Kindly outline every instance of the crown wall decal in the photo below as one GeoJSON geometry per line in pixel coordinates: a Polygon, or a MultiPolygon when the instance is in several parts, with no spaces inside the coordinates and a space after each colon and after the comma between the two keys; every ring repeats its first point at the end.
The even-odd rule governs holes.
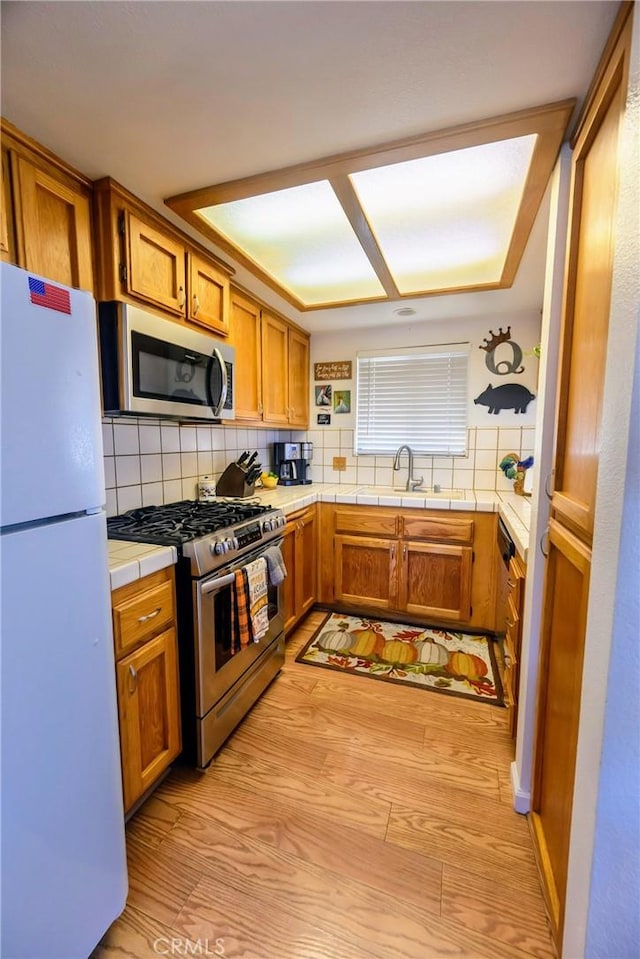
{"type": "Polygon", "coordinates": [[[511,339],[511,326],[508,326],[504,333],[501,326],[499,329],[499,333],[494,333],[491,329],[489,332],[491,339],[489,340],[485,338],[483,340],[484,345],[480,345],[479,348],[489,353],[494,351],[498,345],[511,339]]]}

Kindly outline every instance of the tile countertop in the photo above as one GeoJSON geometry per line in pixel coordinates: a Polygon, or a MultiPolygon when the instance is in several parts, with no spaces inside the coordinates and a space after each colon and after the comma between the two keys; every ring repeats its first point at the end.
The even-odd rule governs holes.
{"type": "Polygon", "coordinates": [[[315,483],[305,486],[278,487],[273,490],[257,489],[256,494],[262,502],[283,509],[285,515],[308,506],[317,501],[416,508],[493,512],[499,512],[513,539],[518,553],[526,564],[528,551],[531,506],[529,499],[510,492],[464,490],[460,499],[448,499],[442,495],[434,496],[405,495],[403,490],[378,492],[374,488],[355,484],[351,486],[346,485],[315,483]]]}
{"type": "MultiPolygon", "coordinates": [[[[282,509],[286,515],[313,504],[317,501],[416,508],[494,512],[499,512],[513,539],[518,553],[526,564],[529,543],[530,501],[511,492],[463,491],[461,499],[448,499],[443,496],[434,497],[415,495],[405,496],[402,490],[381,493],[370,487],[315,483],[307,486],[278,487],[274,490],[258,489],[255,496],[264,503],[282,509]]],[[[176,547],[156,546],[116,540],[108,540],[109,570],[112,590],[177,562],[176,547]]]]}
{"type": "Polygon", "coordinates": [[[108,540],[108,556],[110,579],[112,590],[137,580],[145,576],[176,563],[177,559],[177,549],[172,546],[158,546],[118,540],[108,540]]]}

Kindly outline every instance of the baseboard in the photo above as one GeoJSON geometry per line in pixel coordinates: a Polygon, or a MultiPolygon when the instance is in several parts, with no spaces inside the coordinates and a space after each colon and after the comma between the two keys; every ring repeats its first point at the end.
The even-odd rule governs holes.
{"type": "Polygon", "coordinates": [[[518,770],[516,762],[512,762],[510,766],[510,777],[513,800],[513,804],[515,811],[521,814],[525,814],[529,813],[531,806],[531,797],[530,793],[521,789],[518,770]]]}

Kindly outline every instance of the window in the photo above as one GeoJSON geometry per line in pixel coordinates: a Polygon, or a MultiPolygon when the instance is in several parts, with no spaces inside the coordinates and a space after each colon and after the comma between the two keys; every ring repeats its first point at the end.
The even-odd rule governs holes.
{"type": "Polygon", "coordinates": [[[379,351],[366,351],[357,353],[355,454],[393,454],[401,444],[407,443],[416,453],[443,456],[461,456],[467,453],[467,420],[468,402],[467,375],[469,344],[463,343],[379,351]]]}

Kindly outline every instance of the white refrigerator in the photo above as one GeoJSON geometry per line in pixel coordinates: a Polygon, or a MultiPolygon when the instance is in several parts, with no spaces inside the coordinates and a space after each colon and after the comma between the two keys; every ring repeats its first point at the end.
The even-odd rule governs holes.
{"type": "Polygon", "coordinates": [[[3,959],[85,959],[125,906],[127,878],[108,569],[95,302],[90,294],[55,284],[2,262],[0,338],[0,521],[1,821],[0,954],[3,959]]]}

